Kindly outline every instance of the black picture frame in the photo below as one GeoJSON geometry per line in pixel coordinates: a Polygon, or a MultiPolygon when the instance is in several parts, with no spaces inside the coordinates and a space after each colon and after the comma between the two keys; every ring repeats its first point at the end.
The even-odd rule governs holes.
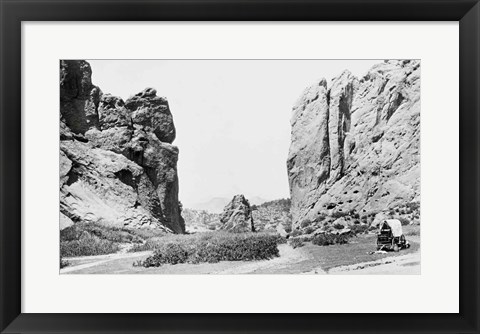
{"type": "Polygon", "coordinates": [[[1,47],[0,68],[1,72],[0,199],[1,270],[0,275],[0,329],[2,333],[116,332],[121,333],[141,332],[180,333],[259,333],[350,332],[355,333],[380,332],[397,333],[418,332],[479,333],[479,197],[479,133],[480,5],[478,0],[252,0],[98,0],[0,0],[1,24],[1,47]],[[159,21],[163,20],[226,21],[407,21],[459,21],[460,89],[460,247],[460,314],[216,314],[21,314],[21,169],[21,21],[159,21]]]}

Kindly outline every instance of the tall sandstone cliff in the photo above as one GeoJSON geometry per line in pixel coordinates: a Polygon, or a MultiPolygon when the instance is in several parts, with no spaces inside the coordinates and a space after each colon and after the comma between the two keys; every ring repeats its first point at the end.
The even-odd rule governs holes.
{"type": "Polygon", "coordinates": [[[376,214],[420,199],[420,61],[387,61],[373,66],[363,78],[359,79],[346,70],[333,80],[329,88],[325,79],[306,89],[293,108],[291,143],[287,165],[292,205],[291,210],[294,226],[305,220],[313,221],[318,217],[340,212],[356,212],[362,214],[376,214]]]}
{"type": "Polygon", "coordinates": [[[118,97],[103,93],[100,89],[92,84],[90,65],[85,61],[69,60],[60,62],[60,196],[61,228],[79,222],[90,222],[112,226],[134,228],[166,228],[177,233],[185,233],[185,225],[179,208],[177,167],[178,147],[171,145],[175,138],[175,128],[167,100],[157,96],[154,89],[148,88],[125,101],[118,97]]]}

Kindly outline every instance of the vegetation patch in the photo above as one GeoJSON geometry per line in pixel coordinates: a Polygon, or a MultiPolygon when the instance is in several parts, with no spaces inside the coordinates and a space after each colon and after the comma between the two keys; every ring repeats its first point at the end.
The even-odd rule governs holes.
{"type": "Polygon", "coordinates": [[[352,233],[356,235],[356,234],[360,234],[364,233],[368,231],[368,225],[364,225],[356,224],[355,222],[355,224],[349,227],[350,228],[352,233]]]}
{"type": "Polygon", "coordinates": [[[109,254],[118,252],[120,248],[118,243],[96,237],[97,236],[82,235],[79,240],[63,241],[60,242],[60,251],[61,257],[88,256],[96,255],[109,254]]]}
{"type": "Polygon", "coordinates": [[[140,244],[135,244],[127,251],[130,253],[140,252],[145,251],[154,250],[158,246],[162,239],[161,237],[155,237],[153,238],[147,239],[144,243],[140,244]]]}
{"type": "Polygon", "coordinates": [[[330,233],[323,233],[318,235],[317,235],[312,238],[311,241],[314,245],[323,246],[328,246],[338,244],[347,244],[352,235],[343,234],[339,235],[330,233]]]}
{"type": "Polygon", "coordinates": [[[141,263],[145,267],[156,267],[166,264],[193,263],[200,263],[204,262],[215,263],[221,261],[234,261],[257,260],[270,259],[280,255],[277,246],[279,239],[276,234],[260,233],[246,233],[208,232],[191,235],[177,235],[158,239],[154,249],[154,253],[141,263]]]}
{"type": "Polygon", "coordinates": [[[77,223],[60,231],[60,252],[62,257],[83,256],[99,255],[115,253],[120,250],[120,244],[125,243],[133,243],[139,246],[148,242],[149,239],[167,234],[163,230],[147,229],[129,229],[114,227],[108,227],[97,224],[89,223],[77,223]],[[147,238],[147,242],[143,241],[147,238]]]}
{"type": "Polygon", "coordinates": [[[60,269],[61,269],[68,266],[69,265],[71,264],[66,260],[64,260],[61,256],[60,258],[60,269]]]}
{"type": "Polygon", "coordinates": [[[289,243],[291,247],[296,248],[303,247],[304,245],[304,243],[302,239],[298,238],[292,238],[294,239],[290,239],[289,243]]]}
{"type": "Polygon", "coordinates": [[[297,230],[293,230],[290,234],[289,233],[290,237],[294,237],[302,235],[302,232],[300,230],[296,229],[297,230]]]}
{"type": "Polygon", "coordinates": [[[318,247],[306,244],[307,249],[314,257],[323,270],[328,271],[334,267],[350,265],[379,260],[388,257],[394,257],[414,253],[419,251],[420,247],[419,243],[408,239],[411,245],[410,249],[403,249],[398,252],[389,252],[386,254],[371,254],[371,252],[376,250],[376,236],[365,234],[356,238],[355,243],[349,243],[345,245],[332,245],[328,247],[318,247]]]}

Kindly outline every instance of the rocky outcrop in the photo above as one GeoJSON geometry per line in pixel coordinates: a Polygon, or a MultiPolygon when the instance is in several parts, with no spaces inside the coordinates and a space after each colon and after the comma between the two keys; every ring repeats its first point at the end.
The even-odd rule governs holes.
{"type": "Polygon", "coordinates": [[[173,120],[166,99],[157,96],[154,89],[148,88],[124,102],[121,98],[103,93],[91,83],[91,69],[86,61],[62,61],[60,86],[61,90],[60,153],[60,199],[61,213],[73,222],[91,222],[115,226],[122,226],[134,228],[145,227],[160,228],[165,227],[177,233],[185,233],[185,226],[180,211],[178,197],[178,177],[177,172],[178,148],[172,145],[175,135],[173,120]]]}
{"type": "Polygon", "coordinates": [[[410,203],[419,201],[420,195],[420,61],[388,61],[375,65],[361,80],[346,71],[332,81],[331,87],[327,88],[325,79],[307,89],[294,106],[292,121],[292,138],[287,165],[292,205],[291,209],[294,227],[305,221],[314,221],[319,217],[338,215],[347,212],[363,215],[372,215],[410,203]]]}
{"type": "Polygon", "coordinates": [[[226,231],[233,232],[250,232],[255,231],[250,205],[247,199],[242,195],[235,195],[231,202],[225,206],[224,210],[220,217],[221,229],[226,231]]]}
{"type": "Polygon", "coordinates": [[[98,116],[97,109],[102,93],[100,89],[92,84],[91,77],[91,70],[90,66],[86,61],[66,60],[62,60],[60,64],[60,106],[62,117],[66,125],[76,134],[82,134],[92,127],[98,127],[98,116]]]}

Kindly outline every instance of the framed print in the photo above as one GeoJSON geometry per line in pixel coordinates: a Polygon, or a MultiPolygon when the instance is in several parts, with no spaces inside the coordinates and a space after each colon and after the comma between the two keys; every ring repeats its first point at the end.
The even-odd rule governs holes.
{"type": "Polygon", "coordinates": [[[110,331],[133,332],[372,332],[478,332],[478,155],[479,5],[477,1],[305,2],[196,1],[192,2],[47,2],[40,0],[32,2],[2,1],[1,220],[1,333],[110,331]]]}

